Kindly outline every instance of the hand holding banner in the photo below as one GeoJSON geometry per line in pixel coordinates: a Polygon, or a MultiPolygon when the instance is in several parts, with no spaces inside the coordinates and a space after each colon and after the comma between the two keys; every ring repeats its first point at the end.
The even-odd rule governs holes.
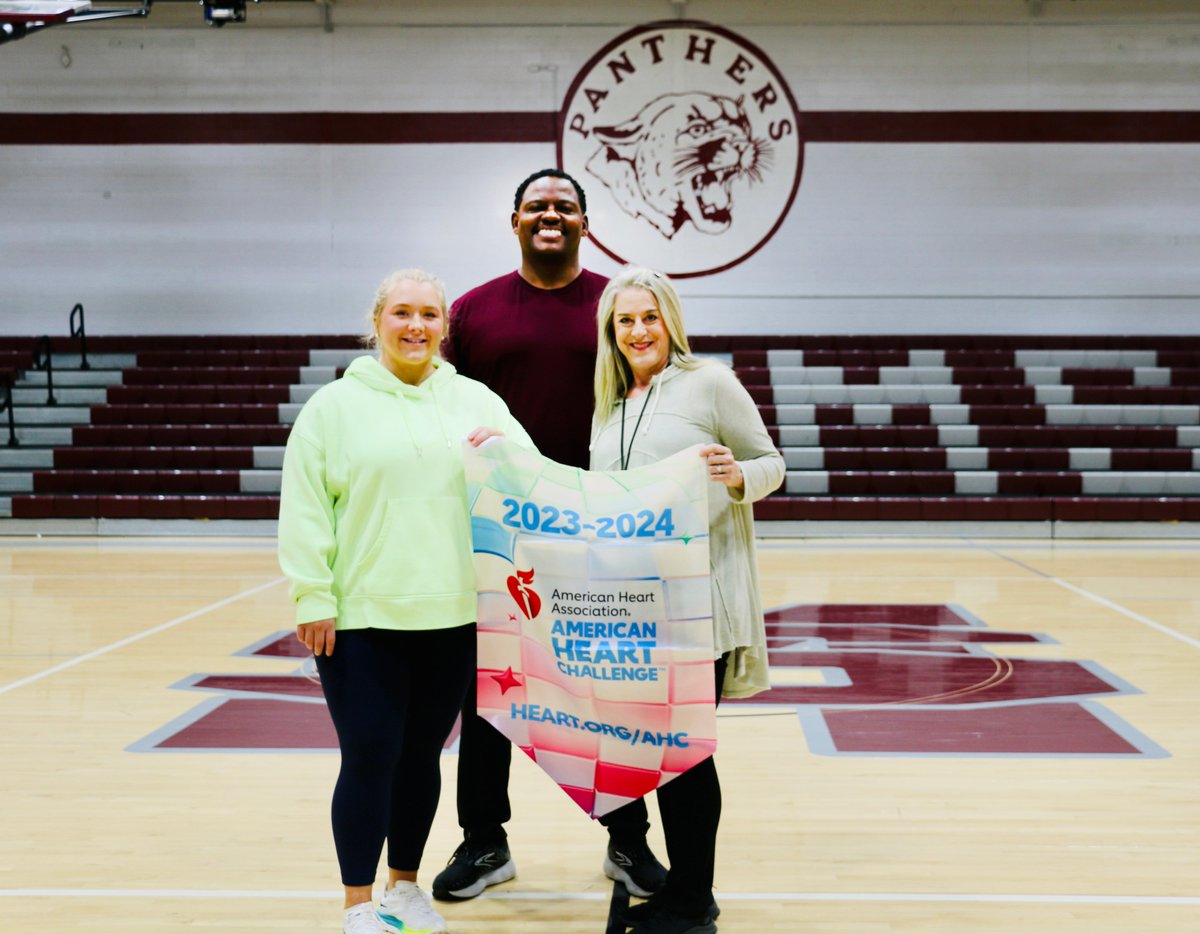
{"type": "Polygon", "coordinates": [[[714,753],[716,742],[706,474],[695,447],[656,464],[623,472],[591,472],[564,466],[508,442],[464,447],[478,589],[478,712],[530,756],[592,817],[601,816],[657,788],[714,753]]]}

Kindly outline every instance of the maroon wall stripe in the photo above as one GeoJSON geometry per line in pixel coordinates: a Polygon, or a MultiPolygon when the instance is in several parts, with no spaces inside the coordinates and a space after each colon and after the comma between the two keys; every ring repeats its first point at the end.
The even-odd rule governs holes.
{"type": "Polygon", "coordinates": [[[981,111],[901,112],[870,111],[857,112],[802,112],[804,138],[810,142],[867,143],[1193,143],[1200,142],[1200,111],[981,111]]]}
{"type": "MultiPolygon", "coordinates": [[[[552,112],[412,112],[364,113],[287,112],[283,113],[112,113],[56,114],[0,113],[0,144],[21,145],[243,144],[398,144],[555,142],[558,115],[552,112]]],[[[951,111],[927,112],[856,111],[804,111],[803,137],[809,143],[1200,143],[1200,111],[951,111]]]]}
{"type": "Polygon", "coordinates": [[[422,112],[358,113],[291,112],[287,113],[224,113],[0,114],[0,143],[32,145],[226,144],[398,144],[554,142],[557,116],[550,112],[428,113],[422,112]]]}

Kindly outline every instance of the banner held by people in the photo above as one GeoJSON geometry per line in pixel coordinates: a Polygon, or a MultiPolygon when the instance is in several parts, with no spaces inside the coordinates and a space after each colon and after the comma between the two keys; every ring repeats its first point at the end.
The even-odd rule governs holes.
{"type": "Polygon", "coordinates": [[[478,713],[530,756],[589,816],[598,817],[652,791],[713,754],[716,744],[706,473],[696,448],[685,450],[657,464],[621,472],[590,472],[556,463],[511,443],[499,441],[464,450],[478,593],[478,713]]]}

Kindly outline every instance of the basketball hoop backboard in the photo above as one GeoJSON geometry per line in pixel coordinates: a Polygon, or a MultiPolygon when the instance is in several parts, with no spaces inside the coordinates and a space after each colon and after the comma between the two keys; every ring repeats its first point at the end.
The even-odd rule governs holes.
{"type": "Polygon", "coordinates": [[[40,23],[49,24],[66,22],[70,17],[89,11],[92,5],[90,0],[81,0],[81,2],[7,2],[7,0],[0,0],[0,22],[21,23],[25,24],[40,23]]]}
{"type": "MultiPolygon", "coordinates": [[[[133,16],[145,17],[149,14],[152,0],[140,0],[140,5],[132,6],[127,4],[94,6],[91,0],[0,0],[0,45],[19,39],[49,27],[133,16]]],[[[133,3],[139,0],[129,0],[133,3]]]]}

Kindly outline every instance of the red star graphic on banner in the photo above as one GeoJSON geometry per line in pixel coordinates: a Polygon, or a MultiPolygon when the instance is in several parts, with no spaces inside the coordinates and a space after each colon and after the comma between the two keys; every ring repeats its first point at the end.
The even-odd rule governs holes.
{"type": "Polygon", "coordinates": [[[502,695],[506,693],[511,687],[522,686],[522,682],[515,677],[510,666],[502,674],[490,676],[500,685],[502,695]]]}

